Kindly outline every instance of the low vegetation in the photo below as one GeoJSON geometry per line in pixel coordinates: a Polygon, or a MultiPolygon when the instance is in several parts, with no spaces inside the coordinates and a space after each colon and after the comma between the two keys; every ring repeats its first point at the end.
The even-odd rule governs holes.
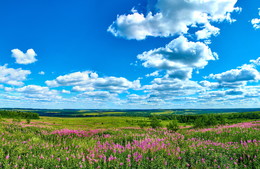
{"type": "Polygon", "coordinates": [[[195,117],[189,116],[187,123],[180,123],[180,119],[185,119],[184,116],[172,116],[164,120],[159,114],[149,117],[102,117],[80,118],[68,118],[42,117],[38,119],[14,118],[8,119],[4,118],[0,123],[0,168],[25,168],[79,168],[94,169],[98,168],[111,169],[131,169],[135,168],[142,169],[148,169],[159,168],[166,169],[179,168],[186,169],[245,168],[257,169],[260,165],[260,136],[259,132],[260,128],[260,123],[259,119],[251,119],[257,117],[246,113],[241,116],[233,116],[233,114],[209,115],[197,115],[192,123],[190,120],[195,117]]]}

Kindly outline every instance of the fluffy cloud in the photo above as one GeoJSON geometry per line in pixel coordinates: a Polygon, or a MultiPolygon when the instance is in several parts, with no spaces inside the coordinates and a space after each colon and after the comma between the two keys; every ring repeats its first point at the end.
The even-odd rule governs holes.
{"type": "Polygon", "coordinates": [[[255,60],[250,60],[251,63],[255,65],[260,65],[260,57],[255,60]]]}
{"type": "Polygon", "coordinates": [[[254,19],[252,19],[251,22],[252,24],[255,29],[260,29],[260,19],[256,18],[254,19]]]}
{"type": "Polygon", "coordinates": [[[90,71],[87,71],[83,72],[77,72],[58,77],[54,80],[48,81],[46,81],[46,84],[51,87],[68,86],[73,86],[73,91],[77,91],[96,90],[103,90],[108,91],[114,93],[120,93],[128,90],[129,89],[135,89],[140,88],[140,81],[138,80],[132,82],[122,77],[104,77],[102,78],[98,77],[98,74],[90,71]]]}
{"type": "Polygon", "coordinates": [[[56,90],[51,90],[47,87],[45,87],[34,85],[29,85],[21,88],[17,88],[16,91],[23,94],[24,97],[31,100],[40,101],[55,101],[62,98],[58,95],[58,91],[56,90]]]}
{"type": "MultiPolygon", "coordinates": [[[[255,18],[251,20],[251,23],[255,29],[260,29],[260,19],[259,18],[255,18]]],[[[258,8],[259,12],[259,17],[260,15],[260,8],[258,8]]]]}
{"type": "Polygon", "coordinates": [[[146,67],[150,67],[164,70],[168,70],[168,73],[172,78],[187,79],[191,78],[192,69],[197,68],[202,68],[207,65],[209,60],[216,60],[218,56],[216,53],[212,52],[208,46],[201,42],[189,42],[186,37],[181,36],[175,39],[168,44],[164,47],[163,47],[145,52],[137,56],[141,61],[144,61],[143,66],[146,67]]]}
{"type": "Polygon", "coordinates": [[[212,89],[216,89],[220,87],[219,83],[215,82],[211,82],[204,80],[205,81],[200,81],[199,84],[206,89],[210,89],[208,90],[212,89]]]}
{"type": "Polygon", "coordinates": [[[159,76],[159,71],[156,71],[152,73],[146,75],[146,77],[151,77],[156,76],[154,77],[159,76]]]}
{"type": "Polygon", "coordinates": [[[67,90],[64,90],[64,89],[60,92],[66,94],[70,94],[71,92],[67,90]]]}
{"type": "Polygon", "coordinates": [[[198,40],[204,39],[208,39],[212,36],[211,35],[217,36],[219,34],[220,30],[220,29],[209,24],[206,24],[204,29],[200,30],[195,33],[197,37],[198,40]]]}
{"type": "Polygon", "coordinates": [[[0,66],[0,83],[2,83],[10,85],[18,86],[23,85],[23,83],[22,81],[26,80],[27,76],[32,73],[28,70],[22,70],[20,67],[19,69],[7,68],[7,65],[3,65],[5,66],[0,66]]]}
{"type": "Polygon", "coordinates": [[[192,76],[192,68],[188,68],[184,69],[179,69],[168,71],[168,75],[167,73],[166,77],[179,79],[182,80],[186,80],[191,78],[192,76]]]}
{"type": "Polygon", "coordinates": [[[82,93],[77,96],[79,98],[83,98],[88,99],[92,101],[109,101],[116,100],[117,94],[111,94],[110,92],[106,91],[90,91],[82,93]]]}
{"type": "Polygon", "coordinates": [[[147,85],[143,86],[143,88],[145,91],[145,92],[149,93],[149,99],[154,98],[166,100],[172,100],[177,98],[178,97],[193,95],[202,90],[202,87],[197,82],[188,80],[182,80],[169,78],[163,77],[165,78],[157,78],[153,80],[151,85],[147,85]]]}
{"type": "Polygon", "coordinates": [[[35,62],[38,60],[34,57],[36,56],[37,56],[37,55],[33,49],[28,49],[26,53],[24,53],[20,50],[18,49],[14,49],[10,51],[12,52],[12,56],[13,57],[16,59],[16,63],[21,64],[30,64],[35,62]]]}
{"type": "Polygon", "coordinates": [[[260,80],[260,73],[251,65],[244,65],[236,69],[232,69],[228,71],[218,74],[210,74],[208,78],[216,79],[219,83],[223,85],[228,84],[241,85],[246,83],[247,82],[257,81],[260,80]]]}
{"type": "Polygon", "coordinates": [[[196,27],[201,30],[203,30],[202,32],[198,32],[198,39],[203,39],[219,33],[219,29],[211,25],[211,22],[221,22],[225,20],[231,22],[233,21],[229,15],[233,12],[240,9],[235,7],[237,0],[209,0],[205,1],[191,0],[158,0],[155,6],[156,13],[148,12],[147,16],[135,10],[132,10],[132,14],[124,15],[119,15],[116,21],[113,22],[108,29],[114,36],[140,40],[144,39],[148,36],[161,37],[165,37],[187,33],[191,27],[196,27]]]}
{"type": "Polygon", "coordinates": [[[41,75],[45,75],[45,72],[43,71],[41,71],[37,74],[41,75]]]}

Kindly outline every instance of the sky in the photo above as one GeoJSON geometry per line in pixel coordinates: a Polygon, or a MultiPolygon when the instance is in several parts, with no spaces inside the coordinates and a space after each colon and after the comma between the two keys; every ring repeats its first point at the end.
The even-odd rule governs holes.
{"type": "Polygon", "coordinates": [[[0,1],[0,107],[5,108],[98,109],[164,109],[187,108],[259,108],[260,102],[260,54],[259,50],[260,28],[260,0],[254,0],[247,1],[241,0],[132,0],[127,1],[109,0],[91,1],[79,0],[75,1],[65,0],[22,0],[0,1]]]}

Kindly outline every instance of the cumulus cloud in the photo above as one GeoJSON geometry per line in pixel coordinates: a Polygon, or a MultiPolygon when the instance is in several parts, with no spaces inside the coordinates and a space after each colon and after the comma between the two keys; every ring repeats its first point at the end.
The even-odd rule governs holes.
{"type": "Polygon", "coordinates": [[[153,98],[165,100],[172,100],[177,99],[177,97],[187,96],[195,94],[203,89],[202,88],[197,82],[188,80],[183,80],[168,78],[164,77],[162,78],[156,78],[153,80],[151,85],[147,85],[143,86],[143,88],[145,92],[149,93],[149,99],[153,98]]]}
{"type": "Polygon", "coordinates": [[[220,29],[216,27],[209,24],[206,24],[204,29],[200,30],[195,33],[197,37],[198,40],[204,39],[208,39],[212,36],[211,35],[217,36],[220,32],[220,29]]]}
{"type": "Polygon", "coordinates": [[[255,18],[251,20],[251,22],[254,28],[256,29],[260,29],[260,19],[256,18],[255,18]]]}
{"type": "Polygon", "coordinates": [[[188,41],[188,39],[182,36],[180,36],[172,41],[164,47],[163,47],[145,52],[137,56],[141,61],[144,61],[143,64],[144,67],[148,67],[160,69],[169,71],[169,75],[173,78],[186,79],[191,78],[192,69],[197,68],[203,68],[207,65],[209,60],[215,60],[219,57],[216,53],[212,52],[210,48],[205,44],[201,42],[194,42],[188,41]]]}
{"type": "Polygon", "coordinates": [[[205,87],[205,89],[210,89],[208,90],[215,89],[216,89],[220,87],[219,83],[217,82],[211,82],[204,80],[202,81],[200,81],[199,84],[203,87],[205,87]]]}
{"type": "Polygon", "coordinates": [[[33,63],[37,61],[37,59],[35,58],[37,55],[33,49],[28,49],[26,53],[24,53],[20,50],[18,49],[15,49],[11,50],[12,54],[12,58],[13,56],[16,60],[16,63],[21,64],[29,64],[33,63]]]}
{"type": "Polygon", "coordinates": [[[41,71],[37,74],[41,75],[45,75],[45,72],[43,71],[41,71]]]}
{"type": "MultiPolygon", "coordinates": [[[[251,20],[251,24],[253,25],[253,28],[258,29],[260,29],[260,19],[259,18],[255,18],[251,20]]],[[[259,12],[259,17],[260,15],[260,8],[258,8],[259,12]]]]}
{"type": "Polygon", "coordinates": [[[54,101],[62,98],[58,95],[58,91],[56,90],[51,90],[47,87],[44,87],[36,85],[29,85],[27,86],[26,86],[19,88],[16,89],[17,92],[22,93],[25,98],[36,101],[54,101]]]}
{"type": "Polygon", "coordinates": [[[140,88],[140,81],[136,80],[132,82],[122,77],[104,77],[102,78],[98,77],[98,74],[90,71],[87,71],[83,72],[77,72],[58,77],[54,80],[48,81],[46,81],[46,84],[51,87],[68,86],[73,86],[73,91],[85,91],[90,89],[97,90],[105,90],[110,92],[119,93],[126,91],[129,89],[136,89],[140,88]]]}
{"type": "Polygon", "coordinates": [[[227,83],[228,84],[240,84],[244,82],[249,82],[256,81],[260,80],[260,73],[251,65],[244,65],[236,69],[232,69],[228,71],[218,74],[210,74],[208,78],[216,79],[219,83],[223,84],[227,83]]]}
{"type": "Polygon", "coordinates": [[[186,80],[191,78],[192,76],[192,68],[187,68],[185,69],[181,69],[171,70],[167,72],[168,74],[167,73],[166,77],[179,79],[182,80],[186,80]]]}
{"type": "Polygon", "coordinates": [[[109,26],[108,31],[112,33],[115,37],[123,37],[127,39],[135,39],[140,40],[144,39],[148,36],[159,37],[166,37],[183,34],[188,32],[191,27],[196,27],[201,30],[203,30],[202,32],[198,32],[198,39],[202,39],[210,37],[212,35],[216,35],[219,33],[219,29],[211,25],[212,22],[218,22],[227,21],[231,22],[235,21],[230,16],[232,12],[240,10],[234,6],[238,0],[210,0],[206,1],[188,0],[159,0],[155,5],[155,13],[150,12],[146,15],[140,13],[136,10],[132,10],[132,14],[124,15],[119,15],[116,20],[109,26]]]}
{"type": "Polygon", "coordinates": [[[91,91],[96,90],[94,88],[90,86],[91,87],[74,86],[73,85],[72,91],[75,92],[80,92],[87,91],[91,91]]]}
{"type": "Polygon", "coordinates": [[[250,60],[251,63],[255,65],[260,65],[260,57],[255,60],[250,60]]]}
{"type": "Polygon", "coordinates": [[[67,90],[64,90],[64,89],[60,92],[66,94],[70,94],[71,92],[67,90]]]}
{"type": "Polygon", "coordinates": [[[151,73],[146,75],[146,77],[154,77],[159,76],[159,71],[155,71],[151,73]]]}
{"type": "Polygon", "coordinates": [[[105,91],[90,91],[82,93],[77,96],[79,98],[83,98],[88,99],[92,101],[106,101],[110,100],[108,101],[116,100],[117,94],[112,93],[114,94],[109,93],[111,92],[105,91]]]}
{"type": "Polygon", "coordinates": [[[23,85],[23,81],[25,81],[28,75],[31,74],[31,71],[27,70],[24,70],[20,68],[16,69],[6,67],[8,66],[6,65],[2,66],[0,66],[0,83],[2,83],[10,85],[18,86],[23,85]]]}

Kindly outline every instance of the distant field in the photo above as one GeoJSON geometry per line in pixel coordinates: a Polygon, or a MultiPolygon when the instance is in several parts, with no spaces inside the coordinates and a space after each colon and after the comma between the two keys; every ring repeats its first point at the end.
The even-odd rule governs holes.
{"type": "Polygon", "coordinates": [[[0,109],[1,110],[11,110],[27,112],[32,112],[37,113],[41,116],[60,117],[91,117],[96,116],[94,117],[110,116],[114,116],[143,117],[148,117],[152,115],[172,115],[170,114],[183,115],[204,114],[226,113],[234,113],[247,112],[260,111],[260,107],[259,109],[158,109],[150,110],[152,109],[142,110],[129,110],[125,109],[125,110],[120,109],[116,110],[110,109],[91,109],[87,110],[71,109],[0,109]]]}

